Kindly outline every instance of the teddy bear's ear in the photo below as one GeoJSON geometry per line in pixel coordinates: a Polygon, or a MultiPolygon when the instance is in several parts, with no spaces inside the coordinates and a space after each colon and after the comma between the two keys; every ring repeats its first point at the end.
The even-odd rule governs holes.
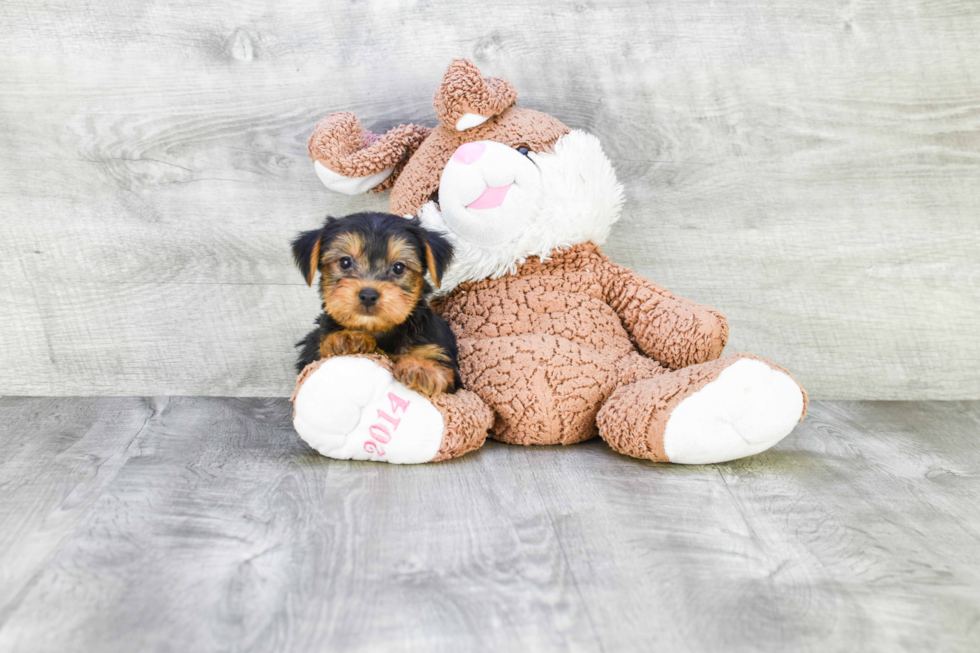
{"type": "Polygon", "coordinates": [[[501,78],[483,77],[475,64],[465,59],[456,59],[450,65],[435,94],[434,105],[439,120],[445,125],[459,131],[463,131],[479,125],[515,103],[517,96],[517,92],[511,83],[501,78]]]}
{"type": "Polygon", "coordinates": [[[368,191],[379,192],[390,188],[407,161],[431,131],[428,127],[410,124],[398,126],[381,135],[365,130],[356,116],[349,112],[332,113],[317,124],[308,144],[309,155],[313,159],[318,177],[331,190],[351,195],[363,193],[368,191]]]}

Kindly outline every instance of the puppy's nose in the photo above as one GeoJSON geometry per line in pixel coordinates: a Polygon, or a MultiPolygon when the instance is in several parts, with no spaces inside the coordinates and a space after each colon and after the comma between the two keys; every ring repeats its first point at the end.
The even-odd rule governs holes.
{"type": "Polygon", "coordinates": [[[471,164],[477,161],[482,155],[487,148],[484,144],[477,142],[463,144],[457,148],[452,158],[454,160],[465,165],[471,164]]]}
{"type": "Polygon", "coordinates": [[[359,291],[358,296],[360,302],[363,306],[368,307],[374,306],[378,301],[380,296],[377,290],[370,288],[364,288],[359,291]]]}

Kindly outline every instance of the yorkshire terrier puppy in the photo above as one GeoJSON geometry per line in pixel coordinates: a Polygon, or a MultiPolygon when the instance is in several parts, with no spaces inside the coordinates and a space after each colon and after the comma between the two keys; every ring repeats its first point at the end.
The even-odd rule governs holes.
{"type": "Polygon", "coordinates": [[[298,372],[311,362],[323,358],[363,353],[380,353],[394,360],[394,377],[408,388],[429,396],[444,392],[452,393],[461,386],[457,360],[458,352],[455,336],[446,322],[432,312],[425,298],[433,290],[424,277],[426,270],[437,287],[453,255],[452,247],[442,236],[421,227],[418,219],[409,219],[390,214],[365,212],[341,218],[328,218],[322,228],[300,233],[292,242],[293,257],[308,284],[312,284],[318,269],[321,276],[319,289],[324,312],[316,319],[317,327],[295,346],[301,350],[296,367],[298,372]]]}

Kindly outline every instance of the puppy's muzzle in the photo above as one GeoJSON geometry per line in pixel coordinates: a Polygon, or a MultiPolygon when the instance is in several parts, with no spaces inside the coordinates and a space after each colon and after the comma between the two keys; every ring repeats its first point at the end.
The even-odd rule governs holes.
{"type": "Polygon", "coordinates": [[[358,293],[358,297],[360,304],[366,308],[370,308],[377,304],[380,297],[379,292],[373,288],[363,288],[358,293]]]}

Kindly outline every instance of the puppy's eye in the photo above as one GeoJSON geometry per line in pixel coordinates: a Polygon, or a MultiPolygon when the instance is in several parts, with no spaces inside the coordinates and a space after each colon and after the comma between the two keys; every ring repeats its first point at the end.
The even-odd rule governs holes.
{"type": "Polygon", "coordinates": [[[353,264],[352,258],[344,256],[340,259],[338,263],[339,263],[339,267],[343,270],[347,270],[351,268],[353,264]]]}
{"type": "Polygon", "coordinates": [[[530,152],[529,148],[525,146],[521,146],[516,148],[519,153],[525,156],[528,156],[530,152]]]}
{"type": "Polygon", "coordinates": [[[391,269],[393,273],[398,276],[402,275],[405,271],[406,267],[402,262],[396,262],[391,269]]]}

